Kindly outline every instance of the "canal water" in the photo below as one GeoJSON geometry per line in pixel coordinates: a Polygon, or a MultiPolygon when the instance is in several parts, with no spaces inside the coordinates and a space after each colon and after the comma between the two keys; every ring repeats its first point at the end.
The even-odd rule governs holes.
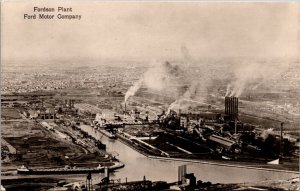
{"type": "Polygon", "coordinates": [[[187,165],[187,172],[195,174],[197,180],[208,181],[215,183],[238,183],[257,182],[269,180],[285,180],[297,177],[299,177],[298,172],[278,171],[255,168],[245,168],[222,165],[211,164],[207,164],[199,162],[172,160],[149,158],[141,154],[118,140],[111,140],[90,126],[86,125],[80,125],[81,129],[85,131],[94,137],[102,141],[107,147],[107,152],[116,154],[118,159],[125,164],[125,167],[110,175],[112,179],[121,179],[122,183],[126,180],[131,181],[142,180],[144,176],[149,180],[156,181],[163,180],[169,182],[173,182],[178,180],[178,166],[183,165],[187,165]]]}

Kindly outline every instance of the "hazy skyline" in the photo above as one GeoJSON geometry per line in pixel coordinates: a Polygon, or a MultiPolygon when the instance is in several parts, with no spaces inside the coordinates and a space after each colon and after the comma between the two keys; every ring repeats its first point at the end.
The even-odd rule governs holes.
{"type": "Polygon", "coordinates": [[[2,58],[9,62],[19,62],[25,60],[34,60],[40,62],[52,60],[67,60],[74,61],[82,59],[90,59],[94,60],[101,59],[140,59],[144,60],[159,59],[176,59],[183,58],[182,47],[186,47],[190,56],[196,59],[207,57],[217,58],[230,57],[277,58],[275,57],[294,58],[299,56],[299,3],[192,3],[174,2],[170,3],[152,2],[143,3],[133,2],[98,2],[94,1],[86,2],[55,2],[48,3],[37,1],[7,1],[2,3],[2,58]],[[55,7],[62,6],[74,8],[72,14],[82,14],[81,20],[23,20],[23,13],[33,13],[34,6],[41,7],[55,7]]]}

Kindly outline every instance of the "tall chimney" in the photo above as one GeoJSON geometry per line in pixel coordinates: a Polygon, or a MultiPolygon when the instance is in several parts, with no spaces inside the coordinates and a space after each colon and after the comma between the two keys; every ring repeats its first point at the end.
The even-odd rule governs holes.
{"type": "Polygon", "coordinates": [[[237,97],[236,110],[236,115],[238,116],[236,116],[238,119],[239,111],[239,101],[237,97]]]}
{"type": "Polygon", "coordinates": [[[234,102],[235,98],[234,97],[230,97],[230,107],[231,105],[230,110],[230,114],[232,119],[234,119],[234,102]]]}
{"type": "Polygon", "coordinates": [[[225,97],[225,114],[227,114],[227,101],[228,97],[225,97]]]}
{"type": "Polygon", "coordinates": [[[237,120],[235,118],[235,136],[237,133],[237,120]]]}
{"type": "Polygon", "coordinates": [[[281,121],[280,134],[280,157],[283,156],[283,150],[282,152],[283,148],[283,127],[284,123],[282,122],[281,121]]]}
{"type": "Polygon", "coordinates": [[[234,97],[230,97],[230,102],[231,110],[230,111],[231,117],[233,120],[234,112],[234,99],[235,101],[234,97]]]}
{"type": "Polygon", "coordinates": [[[234,97],[234,118],[237,119],[238,117],[238,98],[236,97],[234,97]]]}

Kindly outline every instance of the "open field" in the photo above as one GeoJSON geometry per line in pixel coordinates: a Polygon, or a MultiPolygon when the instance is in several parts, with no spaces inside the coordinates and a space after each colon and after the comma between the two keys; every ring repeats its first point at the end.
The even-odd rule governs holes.
{"type": "Polygon", "coordinates": [[[62,163],[66,163],[65,156],[70,155],[71,160],[84,153],[83,149],[65,140],[61,139],[57,136],[40,125],[34,122],[29,122],[26,121],[22,122],[2,122],[2,136],[12,145],[16,148],[17,152],[21,158],[17,159],[13,162],[16,165],[22,165],[24,164],[37,167],[42,166],[58,166],[62,163]]]}
{"type": "Polygon", "coordinates": [[[9,109],[7,108],[1,108],[1,119],[4,120],[20,119],[21,119],[21,116],[18,110],[14,108],[9,109]]]}
{"type": "MultiPolygon", "coordinates": [[[[78,165],[98,166],[96,164],[101,161],[101,154],[95,148],[90,151],[80,145],[75,144],[72,140],[65,138],[62,133],[56,133],[60,131],[51,131],[35,121],[30,121],[25,120],[21,121],[2,121],[2,137],[11,145],[16,149],[17,153],[15,157],[10,161],[2,163],[2,173],[6,169],[12,169],[9,167],[25,165],[35,168],[46,167],[55,167],[73,164],[74,163],[78,165]]],[[[60,127],[56,126],[56,130],[62,130],[60,127]]],[[[90,147],[94,147],[92,144],[90,147]]]]}

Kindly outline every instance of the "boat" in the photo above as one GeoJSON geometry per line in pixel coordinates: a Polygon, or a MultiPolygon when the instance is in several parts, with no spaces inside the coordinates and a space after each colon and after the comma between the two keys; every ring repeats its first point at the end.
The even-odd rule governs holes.
{"type": "Polygon", "coordinates": [[[44,169],[46,168],[40,169],[30,169],[23,165],[19,168],[17,169],[17,173],[20,174],[25,174],[29,175],[40,174],[38,175],[47,174],[78,174],[97,173],[103,173],[105,170],[105,168],[108,168],[108,171],[111,172],[124,167],[125,165],[122,163],[118,162],[114,162],[114,164],[110,166],[103,166],[100,164],[96,167],[92,168],[88,168],[84,167],[81,168],[66,166],[62,168],[54,168],[44,169]]]}
{"type": "Polygon", "coordinates": [[[111,139],[117,139],[117,136],[114,134],[102,128],[99,128],[98,131],[102,133],[104,135],[111,139]]]}

